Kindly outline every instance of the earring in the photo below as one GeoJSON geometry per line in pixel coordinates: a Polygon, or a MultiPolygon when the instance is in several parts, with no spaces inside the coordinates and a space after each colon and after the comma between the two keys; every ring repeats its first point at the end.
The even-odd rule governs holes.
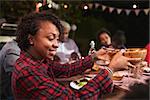
{"type": "Polygon", "coordinates": [[[30,45],[33,46],[34,45],[33,42],[30,42],[30,45]]]}

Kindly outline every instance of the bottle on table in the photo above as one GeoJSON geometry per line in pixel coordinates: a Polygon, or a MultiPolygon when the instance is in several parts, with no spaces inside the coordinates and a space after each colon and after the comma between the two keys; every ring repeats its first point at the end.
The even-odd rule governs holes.
{"type": "Polygon", "coordinates": [[[95,47],[95,42],[92,40],[90,43],[90,48],[88,54],[89,55],[93,54],[96,50],[95,47]]]}

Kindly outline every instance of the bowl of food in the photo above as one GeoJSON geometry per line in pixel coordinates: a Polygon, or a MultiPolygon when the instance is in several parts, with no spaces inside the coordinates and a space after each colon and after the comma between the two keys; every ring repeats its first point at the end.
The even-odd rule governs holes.
{"type": "Polygon", "coordinates": [[[115,72],[114,74],[113,72],[112,79],[113,80],[118,81],[122,80],[123,76],[124,75],[117,73],[119,72],[115,72]]]}
{"type": "Polygon", "coordinates": [[[126,48],[126,53],[125,51],[123,55],[130,58],[141,58],[143,61],[145,59],[147,52],[148,51],[144,48],[128,48],[127,50],[126,48]]]}

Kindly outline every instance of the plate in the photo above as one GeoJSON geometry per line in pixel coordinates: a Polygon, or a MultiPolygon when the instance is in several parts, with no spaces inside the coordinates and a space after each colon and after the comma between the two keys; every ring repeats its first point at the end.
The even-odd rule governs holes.
{"type": "Polygon", "coordinates": [[[133,76],[133,73],[132,73],[127,70],[122,70],[124,71],[118,71],[113,73],[114,76],[124,76],[128,77],[129,76],[133,76]]]}
{"type": "Polygon", "coordinates": [[[78,86],[74,81],[70,83],[70,86],[74,89],[78,90],[84,86],[78,86]]]}
{"type": "Polygon", "coordinates": [[[123,81],[121,80],[113,80],[113,83],[123,83],[123,81]]]}
{"type": "Polygon", "coordinates": [[[70,82],[70,86],[74,89],[78,90],[88,83],[88,81],[92,78],[84,77],[86,78],[82,78],[78,80],[70,82]],[[82,80],[86,80],[87,81],[82,81],[82,80]]]}
{"type": "Polygon", "coordinates": [[[143,75],[150,76],[150,73],[143,73],[143,75]]]}
{"type": "Polygon", "coordinates": [[[150,68],[148,67],[143,67],[142,70],[146,73],[150,73],[150,68]]]}

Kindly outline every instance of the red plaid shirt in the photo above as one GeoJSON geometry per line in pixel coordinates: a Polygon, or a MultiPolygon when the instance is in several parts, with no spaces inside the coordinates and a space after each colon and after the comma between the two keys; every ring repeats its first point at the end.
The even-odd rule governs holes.
{"type": "Polygon", "coordinates": [[[87,68],[91,68],[93,64],[92,61],[92,57],[90,56],[85,57],[85,59],[82,59],[78,62],[71,64],[63,64],[63,65],[47,59],[40,61],[42,60],[37,60],[32,57],[32,56],[25,52],[21,52],[20,58],[16,62],[14,71],[12,75],[12,86],[13,92],[15,99],[21,100],[22,99],[31,99],[36,100],[38,99],[42,100],[49,99],[62,99],[66,100],[68,99],[70,100],[75,99],[84,99],[102,96],[100,95],[109,92],[111,92],[112,88],[112,81],[109,77],[108,72],[105,70],[101,70],[94,79],[90,80],[87,85],[86,85],[78,91],[74,91],[61,85],[56,81],[55,80],[56,77],[69,77],[75,75],[80,74],[86,70],[87,68]]]}

